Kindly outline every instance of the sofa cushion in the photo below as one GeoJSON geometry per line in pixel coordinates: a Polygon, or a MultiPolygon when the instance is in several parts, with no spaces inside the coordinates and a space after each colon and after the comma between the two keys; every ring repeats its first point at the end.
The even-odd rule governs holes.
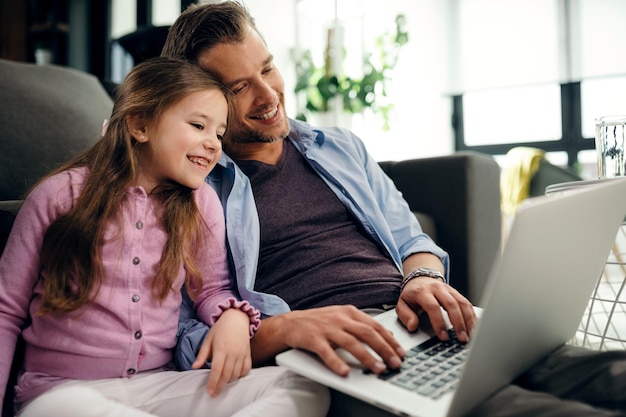
{"type": "Polygon", "coordinates": [[[0,200],[13,200],[20,199],[31,185],[43,175],[61,163],[66,161],[98,140],[104,119],[110,116],[113,103],[110,97],[95,76],[71,68],[52,65],[38,65],[16,62],[0,59],[0,200]]]}
{"type": "Polygon", "coordinates": [[[437,244],[437,232],[435,223],[433,217],[427,214],[419,212],[413,212],[420,224],[423,231],[433,239],[437,244]]]}

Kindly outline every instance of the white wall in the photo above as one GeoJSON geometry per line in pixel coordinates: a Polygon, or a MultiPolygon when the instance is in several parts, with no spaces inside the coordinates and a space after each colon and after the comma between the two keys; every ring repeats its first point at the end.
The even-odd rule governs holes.
{"type": "MultiPolygon", "coordinates": [[[[409,43],[402,49],[400,59],[394,71],[394,82],[390,89],[390,95],[396,105],[390,122],[392,130],[383,133],[380,121],[373,117],[354,117],[350,128],[363,139],[374,158],[378,160],[399,160],[453,153],[453,132],[451,126],[451,101],[447,94],[450,90],[449,39],[449,0],[387,0],[383,11],[379,8],[377,13],[368,13],[371,1],[362,0],[361,3],[366,11],[365,19],[367,31],[368,19],[391,19],[399,12],[403,12],[407,17],[409,36],[409,43]]],[[[245,3],[255,18],[258,26],[265,38],[286,83],[286,103],[288,115],[294,117],[296,109],[293,88],[295,84],[295,68],[290,56],[290,49],[295,47],[295,31],[296,0],[246,0],[245,3]]]]}

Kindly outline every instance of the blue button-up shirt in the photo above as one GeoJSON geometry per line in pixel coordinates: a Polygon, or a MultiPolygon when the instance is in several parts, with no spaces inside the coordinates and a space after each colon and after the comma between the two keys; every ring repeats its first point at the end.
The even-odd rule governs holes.
{"type": "MultiPolygon", "coordinates": [[[[367,152],[361,140],[348,130],[339,128],[311,128],[308,124],[291,119],[291,129],[288,138],[338,197],[362,224],[370,237],[386,249],[398,268],[402,273],[402,261],[411,254],[419,252],[431,252],[442,260],[447,276],[449,267],[448,255],[424,233],[408,205],[396,188],[377,163],[367,152]]],[[[260,233],[259,221],[250,182],[229,156],[223,154],[219,163],[207,179],[220,196],[225,212],[229,247],[241,297],[248,300],[265,315],[270,316],[290,311],[286,302],[276,295],[258,292],[254,290],[259,251],[260,233]]],[[[294,190],[294,192],[307,192],[304,190],[294,190]]]]}

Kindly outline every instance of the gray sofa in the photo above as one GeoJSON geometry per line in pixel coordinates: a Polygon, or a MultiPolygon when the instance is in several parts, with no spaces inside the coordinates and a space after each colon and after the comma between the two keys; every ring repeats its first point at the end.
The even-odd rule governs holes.
{"type": "MultiPolygon", "coordinates": [[[[0,165],[0,253],[4,248],[6,239],[25,192],[43,174],[97,140],[103,120],[109,116],[112,105],[110,96],[94,76],[70,68],[19,63],[0,59],[0,165]]],[[[381,166],[393,180],[414,212],[418,213],[426,229],[430,231],[437,242],[451,254],[451,284],[478,304],[491,265],[499,249],[501,232],[499,177],[499,166],[490,156],[466,152],[444,156],[394,162],[380,162],[381,166]]],[[[11,416],[12,383],[8,385],[2,417],[11,416]]],[[[20,366],[19,347],[16,353],[15,367],[20,366]]],[[[334,415],[346,414],[335,408],[334,415]]],[[[351,410],[359,409],[357,404],[351,410]]],[[[352,415],[365,415],[360,412],[352,415]]]]}

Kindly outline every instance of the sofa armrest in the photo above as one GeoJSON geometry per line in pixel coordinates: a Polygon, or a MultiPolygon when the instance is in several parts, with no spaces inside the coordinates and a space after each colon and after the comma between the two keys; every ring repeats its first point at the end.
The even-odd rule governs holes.
{"type": "Polygon", "coordinates": [[[500,187],[500,167],[491,156],[474,152],[458,152],[451,155],[400,161],[382,161],[380,165],[393,181],[408,203],[412,211],[425,214],[432,218],[436,229],[435,241],[450,254],[451,262],[450,283],[476,305],[479,302],[494,260],[499,250],[501,237],[500,187]]]}
{"type": "MultiPolygon", "coordinates": [[[[8,382],[4,395],[4,400],[2,406],[2,416],[14,416],[14,411],[13,399],[14,393],[14,386],[17,380],[17,376],[23,357],[23,341],[20,337],[11,368],[8,382]]],[[[22,200],[8,200],[6,201],[0,201],[0,256],[3,251],[16,216],[22,204],[22,200]]]]}
{"type": "Polygon", "coordinates": [[[4,249],[15,218],[22,204],[22,200],[9,200],[5,201],[0,201],[0,256],[4,249]]]}

